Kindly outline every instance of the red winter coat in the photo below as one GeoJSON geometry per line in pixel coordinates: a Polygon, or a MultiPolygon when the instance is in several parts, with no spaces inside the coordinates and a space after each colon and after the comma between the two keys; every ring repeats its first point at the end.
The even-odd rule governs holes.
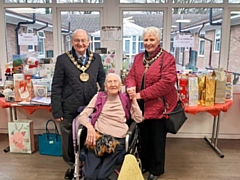
{"type": "Polygon", "coordinates": [[[164,106],[162,98],[164,95],[166,100],[167,106],[167,113],[173,110],[177,103],[177,92],[175,87],[176,77],[177,79],[176,70],[176,66],[174,57],[171,54],[164,50],[158,59],[154,61],[146,72],[145,77],[145,88],[140,91],[142,79],[145,68],[143,64],[144,52],[139,54],[135,56],[133,64],[128,74],[126,81],[126,88],[136,86],[136,92],[140,92],[140,96],[144,101],[144,119],[161,119],[163,116],[164,106]],[[160,67],[160,66],[163,58],[163,62],[162,73],[160,67]]]}

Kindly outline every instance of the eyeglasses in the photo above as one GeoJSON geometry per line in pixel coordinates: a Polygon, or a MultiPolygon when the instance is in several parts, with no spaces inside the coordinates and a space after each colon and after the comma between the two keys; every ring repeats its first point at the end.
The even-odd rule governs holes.
{"type": "Polygon", "coordinates": [[[73,42],[78,43],[82,42],[80,43],[84,44],[89,41],[86,39],[73,39],[73,42]]]}

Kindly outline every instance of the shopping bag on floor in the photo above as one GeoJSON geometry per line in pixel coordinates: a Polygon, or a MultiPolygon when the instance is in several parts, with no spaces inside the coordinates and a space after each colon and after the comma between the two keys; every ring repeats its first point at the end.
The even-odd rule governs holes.
{"type": "Polygon", "coordinates": [[[39,151],[40,154],[45,155],[58,156],[62,156],[62,142],[61,135],[60,135],[55,121],[50,119],[50,120],[47,121],[46,126],[46,133],[45,133],[38,135],[39,151]],[[49,122],[53,122],[54,124],[55,129],[55,133],[50,133],[48,126],[49,122]]]}
{"type": "Polygon", "coordinates": [[[9,141],[10,148],[10,152],[19,153],[33,153],[35,150],[34,140],[33,125],[33,121],[31,120],[15,120],[17,121],[10,122],[8,123],[9,141]]]}
{"type": "Polygon", "coordinates": [[[121,170],[118,177],[118,180],[144,180],[141,170],[135,156],[134,156],[130,154],[129,154],[125,156],[123,164],[121,168],[121,170]]]}

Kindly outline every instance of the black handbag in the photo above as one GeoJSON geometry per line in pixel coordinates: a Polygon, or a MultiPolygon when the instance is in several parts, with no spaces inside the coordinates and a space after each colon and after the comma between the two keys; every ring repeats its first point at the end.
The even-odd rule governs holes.
{"type": "Polygon", "coordinates": [[[165,112],[163,113],[165,117],[165,125],[167,132],[174,134],[176,134],[178,131],[182,126],[187,119],[186,115],[185,114],[184,107],[184,103],[180,100],[178,100],[177,104],[173,111],[168,113],[166,113],[166,108],[165,97],[164,99],[164,104],[165,112]]]}
{"type": "MultiPolygon", "coordinates": [[[[163,96],[164,107],[164,111],[163,114],[165,118],[165,125],[167,132],[174,134],[176,134],[178,131],[182,126],[187,119],[184,109],[185,105],[184,104],[181,100],[180,95],[176,106],[172,112],[167,112],[166,109],[167,105],[166,104],[165,96],[163,96]]],[[[179,89],[178,80],[176,76],[176,80],[178,95],[179,93],[179,89]]],[[[162,72],[163,60],[163,58],[162,57],[161,66],[160,68],[162,72]]]]}

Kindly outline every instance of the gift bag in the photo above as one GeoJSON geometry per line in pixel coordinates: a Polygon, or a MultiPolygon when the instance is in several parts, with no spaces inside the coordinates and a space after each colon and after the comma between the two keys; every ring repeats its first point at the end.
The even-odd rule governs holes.
{"type": "Polygon", "coordinates": [[[205,103],[205,95],[206,83],[205,85],[206,76],[202,74],[199,74],[198,77],[198,105],[204,105],[205,103]]]}
{"type": "Polygon", "coordinates": [[[188,80],[188,105],[191,106],[198,106],[198,77],[195,75],[189,75],[188,80]]]}
{"type": "Polygon", "coordinates": [[[46,126],[46,133],[45,133],[38,135],[39,151],[40,154],[45,155],[58,156],[62,156],[62,142],[61,135],[60,135],[56,125],[55,121],[50,119],[50,120],[47,121],[46,126]],[[55,133],[50,133],[48,126],[49,122],[53,122],[54,124],[55,129],[55,133]]]}
{"type": "Polygon", "coordinates": [[[216,81],[215,96],[215,103],[225,103],[226,97],[226,74],[222,68],[218,69],[215,69],[214,72],[213,72],[216,77],[216,81]]]}
{"type": "Polygon", "coordinates": [[[212,106],[214,105],[215,93],[215,88],[216,80],[215,76],[211,75],[207,75],[206,77],[205,75],[205,88],[202,93],[202,105],[205,106],[212,106]]]}
{"type": "Polygon", "coordinates": [[[16,121],[8,123],[9,142],[10,148],[10,152],[17,153],[33,153],[35,150],[34,140],[33,125],[33,121],[31,120],[16,120],[16,121]]]}
{"type": "Polygon", "coordinates": [[[182,74],[178,76],[179,84],[179,92],[182,102],[186,105],[188,105],[188,99],[189,101],[188,96],[188,75],[184,74],[182,74]]]}
{"type": "Polygon", "coordinates": [[[34,96],[33,88],[31,80],[16,80],[15,82],[15,86],[14,91],[15,101],[21,101],[30,102],[30,101],[34,96]]]}
{"type": "Polygon", "coordinates": [[[120,173],[119,172],[118,180],[144,180],[144,178],[142,174],[141,169],[140,170],[138,162],[136,158],[136,157],[130,154],[127,154],[124,159],[124,160],[120,173]]]}
{"type": "Polygon", "coordinates": [[[233,97],[233,81],[234,77],[232,73],[227,72],[226,75],[226,92],[225,96],[226,94],[226,99],[231,99],[232,101],[233,97]]]}

